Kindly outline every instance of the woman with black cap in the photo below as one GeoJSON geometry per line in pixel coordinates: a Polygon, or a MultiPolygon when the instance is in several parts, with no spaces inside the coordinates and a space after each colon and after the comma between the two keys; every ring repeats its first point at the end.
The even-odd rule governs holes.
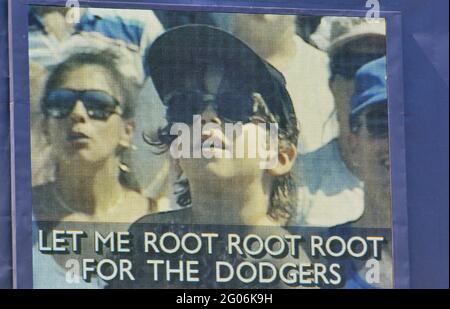
{"type": "Polygon", "coordinates": [[[154,83],[159,94],[167,108],[166,114],[167,126],[159,130],[159,140],[149,142],[164,151],[170,150],[177,137],[169,132],[174,124],[182,123],[193,127],[193,116],[199,115],[203,124],[213,123],[223,128],[227,124],[241,124],[242,134],[237,134],[230,140],[223,130],[203,130],[201,141],[211,138],[220,140],[223,149],[205,149],[204,145],[197,143],[191,146],[204,153],[212,151],[219,154],[208,158],[189,155],[175,160],[180,172],[187,178],[178,200],[181,206],[187,206],[192,199],[193,220],[197,222],[209,223],[261,225],[286,225],[296,208],[294,181],[290,171],[295,160],[298,131],[297,121],[291,100],[284,86],[284,80],[281,74],[258,56],[245,44],[227,32],[209,26],[191,25],[177,28],[161,36],[148,50],[146,56],[146,68],[154,83]],[[248,134],[257,131],[263,124],[277,124],[277,145],[276,164],[267,169],[260,168],[260,161],[268,158],[250,157],[248,134]],[[244,156],[237,157],[238,147],[227,147],[228,143],[234,145],[246,145],[244,156]]]}
{"type": "MultiPolygon", "coordinates": [[[[136,287],[225,287],[212,278],[213,261],[218,258],[227,259],[233,265],[246,258],[221,252],[211,255],[205,254],[198,256],[202,269],[200,282],[185,282],[173,283],[162,280],[149,282],[153,270],[146,262],[149,253],[141,251],[142,234],[150,227],[158,233],[172,232],[178,234],[188,232],[202,232],[201,224],[209,225],[204,231],[210,231],[220,224],[229,232],[236,229],[243,234],[257,234],[264,238],[273,235],[290,234],[283,228],[294,215],[296,207],[296,187],[290,171],[295,160],[298,131],[296,116],[281,74],[254,53],[249,47],[227,32],[205,25],[187,25],[170,30],[157,39],[147,51],[145,61],[146,69],[167,109],[166,114],[167,125],[159,130],[157,140],[148,138],[148,142],[163,152],[169,150],[179,174],[177,203],[185,209],[145,216],[132,225],[130,231],[135,237],[134,265],[137,269],[137,279],[132,283],[136,287]],[[253,133],[261,129],[263,137],[257,140],[263,144],[268,143],[272,131],[266,129],[269,123],[276,124],[276,149],[269,149],[277,164],[266,164],[264,169],[260,162],[269,163],[271,156],[252,156],[251,142],[253,133]],[[179,148],[180,132],[174,132],[174,128],[188,128],[193,136],[199,123],[201,127],[201,137],[188,146],[188,152],[179,148]],[[237,133],[231,136],[225,133],[228,124],[241,126],[237,133]],[[237,156],[239,145],[244,145],[241,156],[237,156]]],[[[157,259],[180,261],[190,258],[182,254],[168,255],[161,254],[157,259]]],[[[283,258],[272,260],[275,264],[293,260],[288,255],[283,258]]],[[[296,261],[308,262],[306,255],[302,252],[296,261]]],[[[234,281],[228,283],[230,287],[238,287],[234,281]]],[[[263,256],[260,261],[271,257],[263,256]]]]}

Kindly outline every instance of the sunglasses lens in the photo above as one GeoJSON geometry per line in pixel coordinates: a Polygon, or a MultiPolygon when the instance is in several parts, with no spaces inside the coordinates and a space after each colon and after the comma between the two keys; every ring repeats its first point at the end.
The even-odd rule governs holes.
{"type": "Polygon", "coordinates": [[[370,135],[371,136],[375,138],[384,138],[388,136],[388,115],[386,110],[377,110],[367,114],[366,119],[366,121],[367,129],[370,135]]]}
{"type": "Polygon", "coordinates": [[[193,115],[200,115],[204,110],[208,104],[214,104],[219,117],[226,121],[232,122],[236,122],[240,121],[244,122],[248,121],[253,114],[253,109],[251,97],[250,95],[246,95],[228,92],[219,94],[215,99],[205,100],[204,94],[200,92],[185,92],[172,95],[165,103],[168,106],[167,111],[167,120],[172,123],[176,122],[192,124],[193,115]]]}
{"type": "Polygon", "coordinates": [[[44,102],[44,110],[45,114],[51,117],[60,119],[69,116],[72,110],[77,99],[76,93],[66,90],[56,90],[49,93],[46,98],[44,102]]]}
{"type": "Polygon", "coordinates": [[[219,116],[226,121],[235,122],[241,121],[242,122],[246,122],[250,119],[253,114],[253,108],[251,96],[237,93],[231,93],[229,92],[220,94],[217,99],[217,107],[219,116]]]}
{"type": "Polygon", "coordinates": [[[113,97],[103,92],[97,91],[87,91],[83,93],[82,100],[90,118],[101,120],[105,120],[109,118],[114,112],[118,103],[113,97]]]}
{"type": "Polygon", "coordinates": [[[193,119],[193,115],[197,115],[201,114],[205,107],[207,103],[203,101],[203,95],[198,92],[184,92],[172,95],[170,99],[166,103],[167,107],[167,117],[168,121],[173,123],[176,122],[181,123],[192,124],[193,119]]]}
{"type": "Polygon", "coordinates": [[[68,117],[72,112],[77,99],[82,101],[90,118],[101,120],[105,120],[112,114],[113,114],[118,103],[113,97],[101,91],[87,91],[79,92],[71,90],[60,89],[50,92],[46,98],[44,104],[44,112],[50,117],[60,119],[68,117]]]}

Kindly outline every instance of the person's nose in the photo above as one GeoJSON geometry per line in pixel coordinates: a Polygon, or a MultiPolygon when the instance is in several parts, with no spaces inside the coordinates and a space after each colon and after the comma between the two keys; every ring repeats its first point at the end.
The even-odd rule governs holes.
{"type": "Polygon", "coordinates": [[[70,115],[70,119],[74,122],[85,122],[89,116],[88,115],[87,111],[83,103],[83,102],[78,100],[75,104],[72,111],[70,115]]]}
{"type": "Polygon", "coordinates": [[[215,109],[210,105],[208,105],[206,109],[203,111],[201,115],[202,119],[202,125],[204,125],[207,123],[215,123],[219,125],[222,125],[222,122],[217,113],[215,109]]]}

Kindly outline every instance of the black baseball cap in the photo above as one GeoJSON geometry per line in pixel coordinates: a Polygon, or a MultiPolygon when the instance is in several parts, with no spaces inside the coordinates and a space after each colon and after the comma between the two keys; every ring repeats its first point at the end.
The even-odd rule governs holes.
{"type": "Polygon", "coordinates": [[[160,36],[147,48],[144,58],[144,68],[147,76],[151,77],[159,95],[164,103],[164,97],[178,87],[181,74],[187,70],[198,70],[206,64],[220,63],[224,64],[225,70],[235,70],[235,76],[244,82],[252,83],[253,91],[260,93],[264,99],[270,111],[276,118],[280,130],[287,131],[293,126],[297,127],[297,120],[291,99],[285,87],[286,82],[282,74],[271,65],[259,56],[246,44],[228,32],[208,25],[193,24],[173,28],[160,36]]]}

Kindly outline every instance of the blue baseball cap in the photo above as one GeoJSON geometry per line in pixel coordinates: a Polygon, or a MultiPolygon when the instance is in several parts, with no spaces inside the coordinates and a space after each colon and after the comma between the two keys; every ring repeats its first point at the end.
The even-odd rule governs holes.
{"type": "Polygon", "coordinates": [[[357,71],[355,79],[355,90],[351,102],[351,108],[350,119],[352,120],[368,107],[377,104],[385,104],[387,101],[387,88],[386,81],[387,83],[386,64],[386,57],[383,57],[366,64],[357,71]]]}

